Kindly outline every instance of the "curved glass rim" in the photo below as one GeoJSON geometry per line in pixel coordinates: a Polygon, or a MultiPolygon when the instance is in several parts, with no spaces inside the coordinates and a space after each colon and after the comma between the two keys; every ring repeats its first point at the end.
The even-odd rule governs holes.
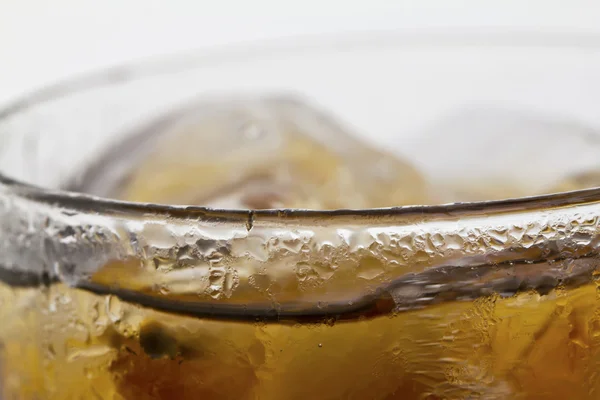
{"type": "Polygon", "coordinates": [[[239,209],[221,209],[201,206],[161,204],[123,201],[80,193],[49,189],[21,182],[0,174],[0,186],[10,187],[11,192],[20,197],[49,205],[58,205],[74,211],[101,213],[105,215],[145,215],[149,213],[165,218],[174,218],[203,217],[214,222],[243,222],[251,229],[255,217],[265,222],[272,221],[324,218],[331,221],[350,217],[368,220],[375,217],[380,222],[384,222],[388,218],[401,217],[406,218],[417,217],[421,218],[456,217],[463,215],[486,215],[553,208],[571,207],[584,204],[600,202],[600,187],[596,187],[573,191],[525,197],[473,202],[462,202],[434,205],[414,205],[380,208],[323,210],[301,209],[267,209],[261,210],[239,209]]]}
{"type": "MultiPolygon", "coordinates": [[[[581,48],[600,50],[600,34],[570,32],[487,29],[450,29],[445,30],[362,32],[299,36],[245,42],[174,54],[149,57],[137,62],[131,62],[91,72],[47,86],[20,97],[0,109],[0,120],[10,117],[25,109],[69,95],[108,85],[114,85],[146,77],[198,68],[202,65],[210,66],[271,56],[291,51],[315,52],[341,49],[380,46],[487,46],[510,47],[581,48]]],[[[33,185],[10,178],[0,171],[0,184],[20,196],[43,203],[67,206],[73,210],[111,213],[156,214],[178,218],[202,215],[216,221],[245,221],[251,228],[254,218],[259,217],[264,220],[331,218],[341,217],[370,218],[452,215],[522,211],[551,207],[570,206],[600,201],[600,187],[543,195],[498,200],[432,205],[417,205],[372,209],[313,210],[293,209],[250,210],[246,209],[218,209],[207,207],[167,204],[157,204],[122,201],[63,190],[56,190],[33,185]]]]}

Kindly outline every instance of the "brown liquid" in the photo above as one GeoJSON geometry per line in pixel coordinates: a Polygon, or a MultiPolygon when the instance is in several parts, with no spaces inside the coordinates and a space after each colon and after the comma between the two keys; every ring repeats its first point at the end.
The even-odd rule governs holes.
{"type": "Polygon", "coordinates": [[[401,399],[512,398],[535,399],[595,399],[600,389],[597,371],[600,366],[600,301],[595,285],[569,290],[555,290],[544,296],[531,292],[504,299],[493,296],[470,302],[454,302],[388,316],[330,324],[271,324],[213,321],[173,315],[125,303],[113,296],[101,296],[56,284],[44,289],[0,286],[3,395],[4,399],[124,398],[129,399],[297,399],[314,398],[401,399]]]}
{"type": "MultiPolygon", "coordinates": [[[[595,284],[546,292],[524,292],[508,298],[493,295],[470,301],[452,301],[417,310],[366,318],[357,315],[346,321],[284,322],[237,322],[178,315],[124,302],[113,295],[102,295],[56,283],[35,287],[17,287],[0,283],[0,370],[2,399],[430,399],[597,399],[600,394],[600,301],[595,284]]],[[[318,119],[302,104],[266,104],[276,110],[264,124],[270,129],[260,143],[216,154],[214,149],[227,149],[232,137],[214,134],[239,113],[253,118],[252,107],[228,109],[202,120],[203,125],[156,143],[118,185],[108,189],[108,194],[128,200],[231,205],[254,208],[285,207],[331,208],[361,208],[429,202],[423,179],[410,165],[349,138],[340,128],[333,133],[330,123],[318,119]],[[315,120],[322,121],[315,125],[345,145],[343,151],[314,139],[315,120]],[[198,139],[209,133],[226,139],[210,149],[200,147],[198,139]],[[386,168],[368,170],[376,160],[386,168]]]]}

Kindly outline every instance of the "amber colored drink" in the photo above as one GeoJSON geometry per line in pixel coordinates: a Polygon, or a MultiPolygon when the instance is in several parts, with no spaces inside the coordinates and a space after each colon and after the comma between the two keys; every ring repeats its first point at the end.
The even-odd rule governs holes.
{"type": "MultiPolygon", "coordinates": [[[[508,293],[494,291],[468,298],[458,296],[401,310],[386,307],[386,299],[376,294],[368,307],[348,314],[341,312],[323,316],[253,317],[246,315],[202,315],[173,305],[169,310],[116,294],[73,287],[51,280],[34,284],[7,279],[0,286],[0,383],[2,399],[361,399],[597,399],[600,395],[600,299],[594,279],[578,284],[542,288],[528,287],[508,293]]],[[[292,207],[321,209],[362,208],[434,203],[443,199],[410,164],[347,136],[344,129],[301,103],[273,99],[260,102],[219,103],[215,113],[193,113],[193,118],[174,118],[173,132],[145,145],[124,144],[115,154],[127,148],[133,164],[125,176],[107,184],[100,179],[111,164],[110,157],[93,167],[80,190],[133,201],[210,205],[215,207],[257,209],[292,207]],[[227,126],[244,129],[246,143],[233,143],[227,126]],[[220,142],[202,145],[210,133],[220,142]]],[[[252,303],[258,292],[293,295],[320,283],[324,295],[330,292],[327,281],[335,266],[306,264],[306,269],[297,269],[293,284],[267,269],[263,275],[244,276],[244,265],[238,265],[235,276],[212,274],[221,289],[237,290],[237,301],[252,303]]],[[[369,260],[360,265],[361,279],[376,279],[382,267],[369,260]]],[[[121,285],[133,277],[108,266],[96,276],[96,283],[115,273],[121,285]]],[[[168,291],[178,297],[178,288],[150,287],[149,291],[168,291]]],[[[341,275],[335,287],[353,284],[341,275]]],[[[217,302],[225,297],[221,291],[211,297],[217,302]]],[[[180,294],[181,305],[193,298],[180,294]]]]}

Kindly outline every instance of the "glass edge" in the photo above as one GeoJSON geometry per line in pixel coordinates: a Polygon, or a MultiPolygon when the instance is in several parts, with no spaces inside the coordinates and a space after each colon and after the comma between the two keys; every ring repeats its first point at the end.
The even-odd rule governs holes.
{"type": "Polygon", "coordinates": [[[501,213],[520,212],[554,208],[569,207],[600,202],[600,187],[552,194],[488,201],[451,203],[436,205],[411,205],[396,207],[361,209],[315,210],[305,209],[273,209],[261,210],[239,209],[219,209],[199,206],[144,203],[123,201],[67,191],[46,189],[14,180],[0,173],[0,192],[3,188],[10,194],[36,202],[64,208],[83,213],[94,213],[128,215],[145,215],[150,214],[166,218],[189,219],[210,219],[216,221],[242,222],[252,224],[253,220],[259,218],[264,221],[283,220],[343,219],[347,218],[368,221],[374,218],[408,218],[413,217],[426,218],[447,217],[479,214],[484,215],[501,213]]]}
{"type": "Polygon", "coordinates": [[[92,70],[47,86],[36,89],[0,106],[0,121],[26,108],[103,85],[123,83],[153,75],[157,75],[195,68],[216,66],[225,63],[230,63],[283,54],[290,51],[344,51],[350,48],[362,48],[408,46],[493,46],[600,49],[600,34],[573,31],[506,29],[506,27],[489,27],[462,29],[455,28],[441,29],[420,29],[334,33],[287,36],[273,39],[243,41],[191,50],[150,56],[92,70]]]}
{"type": "MultiPolygon", "coordinates": [[[[198,68],[283,54],[288,51],[339,51],[350,48],[360,48],[412,46],[498,46],[521,47],[572,48],[600,50],[600,35],[594,33],[548,30],[509,30],[500,27],[480,29],[441,29],[377,31],[295,36],[245,42],[149,57],[136,61],[94,71],[39,89],[22,96],[0,108],[0,122],[29,108],[70,95],[99,87],[124,83],[151,76],[198,68]]],[[[285,219],[353,217],[357,218],[455,215],[535,210],[540,208],[571,206],[596,202],[600,201],[600,187],[568,192],[502,200],[434,205],[415,205],[375,209],[311,210],[293,209],[253,210],[214,209],[205,207],[126,202],[60,190],[53,190],[32,185],[12,179],[0,172],[0,184],[12,194],[40,202],[69,208],[81,212],[89,211],[110,213],[143,214],[149,213],[178,218],[197,218],[202,215],[217,219],[237,221],[259,217],[266,219],[285,219]]]]}

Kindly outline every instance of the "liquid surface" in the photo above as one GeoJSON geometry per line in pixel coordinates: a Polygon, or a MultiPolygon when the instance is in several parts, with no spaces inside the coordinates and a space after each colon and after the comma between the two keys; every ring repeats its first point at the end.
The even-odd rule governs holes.
{"type": "MultiPolygon", "coordinates": [[[[113,295],[101,295],[55,282],[35,287],[0,285],[0,370],[2,399],[470,399],[596,399],[600,397],[600,300],[595,283],[541,291],[525,291],[511,296],[492,294],[468,301],[450,301],[414,310],[377,316],[357,315],[343,322],[332,319],[307,322],[241,322],[212,320],[164,312],[126,302],[113,295]]],[[[77,189],[124,200],[250,208],[296,207],[322,209],[379,207],[438,202],[422,174],[408,163],[358,141],[341,124],[305,103],[289,98],[239,99],[199,104],[142,127],[139,134],[91,167],[77,189]]],[[[557,183],[558,188],[577,189],[596,181],[597,173],[592,172],[557,183]]],[[[253,290],[269,291],[278,283],[253,279],[253,290]]],[[[511,192],[490,184],[489,199],[511,192]]],[[[376,265],[367,265],[359,272],[367,278],[377,274],[376,265]]],[[[299,273],[307,286],[316,279],[310,271],[299,273]]],[[[104,274],[127,281],[128,277],[106,268],[104,274]]]]}

